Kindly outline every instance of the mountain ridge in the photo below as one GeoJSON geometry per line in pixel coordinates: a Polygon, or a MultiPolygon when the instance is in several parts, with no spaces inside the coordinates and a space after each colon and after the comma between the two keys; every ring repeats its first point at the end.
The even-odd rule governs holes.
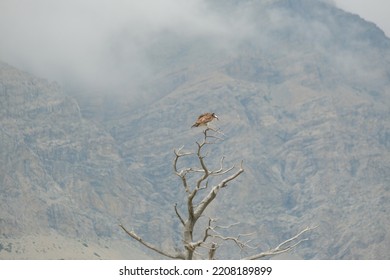
{"type": "MultiPolygon", "coordinates": [[[[23,238],[29,231],[38,236],[50,230],[69,240],[85,240],[72,245],[83,249],[83,242],[123,242],[153,258],[159,258],[129,239],[118,227],[119,222],[133,229],[144,238],[165,248],[178,246],[181,239],[179,225],[172,206],[177,202],[179,209],[185,211],[180,184],[172,171],[173,149],[183,146],[187,150],[193,150],[202,130],[189,128],[197,116],[205,111],[214,111],[221,119],[211,124],[222,130],[224,141],[210,148],[207,164],[218,165],[220,156],[225,156],[226,164],[236,164],[244,160],[244,175],[220,194],[220,199],[211,205],[207,215],[219,218],[222,225],[240,222],[240,231],[257,233],[253,236],[254,243],[265,250],[294,235],[306,226],[318,225],[307,241],[292,252],[299,259],[387,259],[390,239],[385,227],[389,222],[389,166],[390,129],[389,125],[390,69],[389,39],[374,25],[333,7],[323,1],[297,1],[269,1],[261,3],[248,1],[237,9],[229,10],[235,15],[246,15],[252,25],[236,39],[233,34],[222,34],[222,43],[231,42],[232,46],[221,44],[217,38],[199,35],[189,36],[167,31],[156,35],[155,42],[146,49],[146,54],[155,60],[154,77],[144,86],[126,94],[111,95],[103,92],[99,95],[73,93],[1,63],[0,68],[1,146],[1,245],[6,248],[13,238],[23,238]]],[[[238,258],[248,254],[223,245],[218,258],[238,258]]],[[[14,258],[24,258],[22,252],[14,258]]]]}

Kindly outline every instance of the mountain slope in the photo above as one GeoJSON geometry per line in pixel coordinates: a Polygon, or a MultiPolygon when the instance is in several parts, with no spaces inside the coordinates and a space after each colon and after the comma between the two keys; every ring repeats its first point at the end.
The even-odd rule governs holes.
{"type": "MultiPolygon", "coordinates": [[[[62,244],[77,246],[80,254],[87,248],[118,248],[118,244],[129,247],[129,255],[118,255],[108,251],[89,250],[89,257],[95,258],[94,251],[102,258],[147,258],[140,250],[152,257],[159,258],[126,237],[116,225],[120,222],[133,229],[145,239],[166,248],[181,244],[180,226],[172,206],[177,202],[180,210],[185,212],[184,191],[172,169],[173,149],[183,146],[185,150],[194,150],[202,129],[190,129],[198,114],[208,111],[216,112],[220,119],[211,125],[222,130],[224,141],[210,147],[206,163],[217,167],[221,156],[225,156],[226,166],[244,161],[245,174],[224,190],[206,214],[219,220],[221,226],[240,222],[239,228],[232,228],[232,234],[254,232],[253,243],[265,250],[292,236],[307,226],[318,226],[308,239],[292,252],[295,257],[307,259],[389,259],[390,237],[385,226],[389,224],[390,130],[390,40],[374,25],[354,15],[348,14],[323,1],[295,0],[271,1],[205,1],[222,28],[220,32],[210,31],[189,34],[168,29],[155,34],[154,40],[144,51],[151,62],[153,75],[145,86],[137,89],[136,100],[133,93],[86,95],[64,92],[57,86],[0,63],[1,158],[0,219],[1,236],[0,257],[7,258],[10,243],[16,244],[18,240],[38,239],[46,235],[62,244]]],[[[221,246],[217,258],[239,258],[250,252],[238,252],[235,247],[221,246]]],[[[24,258],[22,252],[12,258],[24,258]]],[[[13,245],[21,252],[23,245],[13,245]]]]}
{"type": "MultiPolygon", "coordinates": [[[[1,170],[1,207],[1,248],[11,248],[17,239],[28,236],[33,239],[40,235],[54,236],[58,235],[62,238],[84,238],[92,243],[102,239],[123,237],[117,225],[124,213],[128,213],[127,204],[132,203],[136,204],[133,191],[126,181],[126,168],[117,152],[115,141],[97,125],[82,118],[77,102],[63,94],[56,85],[22,72],[1,62],[0,66],[1,124],[0,136],[1,170]]],[[[23,258],[23,254],[18,255],[10,249],[0,251],[12,258],[23,258]]],[[[75,254],[74,258],[96,258],[92,255],[83,256],[75,254]]],[[[18,251],[23,252],[23,243],[20,243],[18,251]]],[[[83,249],[82,243],[77,244],[83,249]]],[[[58,258],[62,257],[59,251],[58,258]]],[[[41,258],[37,252],[37,258],[41,258]]]]}
{"type": "Polygon", "coordinates": [[[274,1],[259,10],[251,3],[252,12],[247,16],[260,17],[259,25],[253,37],[247,38],[231,52],[210,48],[210,41],[204,40],[206,52],[201,57],[197,45],[192,48],[185,43],[187,53],[181,60],[193,62],[180,69],[164,70],[165,84],[171,79],[172,89],[154,103],[110,125],[113,137],[119,142],[128,164],[141,163],[145,166],[144,176],[151,179],[155,186],[170,202],[180,200],[181,196],[176,194],[180,184],[171,174],[172,149],[184,145],[188,149],[194,148],[194,142],[200,135],[199,131],[189,129],[195,117],[203,111],[215,111],[222,121],[214,123],[224,132],[225,141],[212,149],[215,165],[223,154],[231,164],[244,159],[246,171],[238,184],[227,191],[216,205],[215,213],[228,213],[229,220],[244,222],[241,228],[246,232],[258,231],[257,242],[266,248],[287,238],[307,225],[319,225],[310,243],[297,250],[304,258],[338,259],[365,258],[388,258],[389,238],[384,225],[389,224],[388,211],[389,145],[389,41],[379,29],[354,15],[349,15],[327,4],[314,1],[274,1]],[[161,182],[166,186],[162,191],[161,182]]]}

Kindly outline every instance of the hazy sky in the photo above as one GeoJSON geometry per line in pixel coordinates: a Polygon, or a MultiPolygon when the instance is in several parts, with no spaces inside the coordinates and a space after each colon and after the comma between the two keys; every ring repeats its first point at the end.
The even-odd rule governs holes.
{"type": "Polygon", "coordinates": [[[207,10],[202,0],[71,0],[0,0],[0,59],[12,65],[50,80],[79,82],[89,87],[101,88],[121,84],[125,88],[149,75],[150,68],[147,63],[151,63],[145,55],[144,49],[156,42],[156,35],[167,31],[189,36],[198,34],[221,35],[229,29],[215,14],[207,10]]]}
{"type": "MultiPolygon", "coordinates": [[[[44,78],[60,81],[68,81],[84,83],[88,87],[96,87],[116,85],[124,82],[124,87],[149,75],[148,59],[145,55],[145,48],[156,41],[156,35],[168,30],[185,36],[198,35],[222,38],[224,35],[237,38],[250,29],[250,23],[246,22],[244,17],[224,18],[207,8],[203,0],[75,0],[0,0],[0,60],[44,78]]],[[[390,36],[390,18],[387,14],[390,10],[390,0],[333,0],[339,7],[351,12],[360,14],[361,17],[374,22],[390,36]]]]}
{"type": "Polygon", "coordinates": [[[390,37],[390,0],[334,0],[334,1],[338,7],[350,12],[360,15],[363,18],[369,21],[373,22],[379,27],[386,33],[387,37],[390,37]]]}

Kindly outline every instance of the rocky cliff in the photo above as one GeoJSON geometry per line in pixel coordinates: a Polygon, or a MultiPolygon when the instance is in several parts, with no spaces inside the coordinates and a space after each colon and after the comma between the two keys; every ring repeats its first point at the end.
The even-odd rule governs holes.
{"type": "MultiPolygon", "coordinates": [[[[136,89],[138,99],[133,99],[134,94],[74,94],[2,63],[0,72],[1,132],[1,241],[32,233],[38,235],[51,232],[71,238],[93,240],[117,240],[134,245],[117,227],[119,221],[133,228],[146,239],[166,247],[180,243],[180,227],[173,210],[173,204],[177,202],[180,209],[185,210],[180,182],[172,172],[173,149],[183,146],[190,151],[201,135],[201,130],[190,128],[196,116],[205,111],[215,111],[221,119],[213,124],[223,132],[224,141],[212,147],[207,163],[218,165],[220,156],[225,155],[227,165],[244,161],[245,172],[236,183],[232,183],[212,206],[207,215],[220,218],[221,224],[240,222],[242,232],[256,232],[254,243],[265,250],[290,237],[308,225],[319,227],[293,253],[300,259],[389,259],[390,237],[386,229],[389,223],[390,111],[390,41],[379,28],[355,15],[348,14],[323,1],[281,1],[213,1],[208,7],[220,12],[228,26],[233,18],[245,18],[245,32],[235,34],[241,27],[233,28],[231,34],[186,36],[168,31],[156,35],[155,42],[144,51],[153,62],[153,75],[145,86],[136,89]]],[[[219,258],[238,258],[246,253],[221,247],[219,258]]]]}

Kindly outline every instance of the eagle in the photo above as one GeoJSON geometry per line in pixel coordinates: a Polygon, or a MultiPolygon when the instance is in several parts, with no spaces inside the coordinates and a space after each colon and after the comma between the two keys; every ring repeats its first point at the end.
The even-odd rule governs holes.
{"type": "Polygon", "coordinates": [[[196,121],[192,126],[192,127],[207,126],[209,122],[210,122],[214,119],[215,119],[219,120],[216,114],[214,113],[203,113],[205,114],[201,114],[196,121]]]}

